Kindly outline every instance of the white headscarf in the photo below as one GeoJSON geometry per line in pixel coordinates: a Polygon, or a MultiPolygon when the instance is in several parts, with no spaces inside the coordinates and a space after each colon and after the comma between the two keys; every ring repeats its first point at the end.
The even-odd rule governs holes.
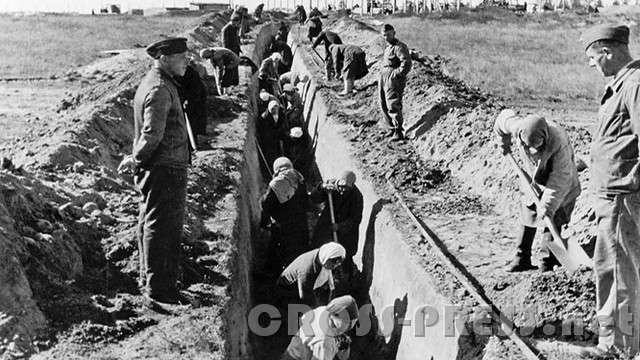
{"type": "Polygon", "coordinates": [[[340,258],[344,259],[346,256],[346,251],[343,246],[336,242],[330,242],[325,244],[320,247],[318,255],[320,262],[323,266],[314,284],[314,289],[318,288],[322,286],[328,282],[331,290],[335,289],[334,280],[333,281],[332,271],[324,267],[327,261],[334,258],[340,258]]]}

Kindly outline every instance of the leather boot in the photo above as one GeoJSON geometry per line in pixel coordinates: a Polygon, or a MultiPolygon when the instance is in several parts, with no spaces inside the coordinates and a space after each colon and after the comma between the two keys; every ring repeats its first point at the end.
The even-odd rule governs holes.
{"type": "Polygon", "coordinates": [[[537,269],[537,267],[531,264],[531,258],[532,246],[535,236],[536,228],[531,227],[523,226],[521,232],[519,240],[518,248],[515,256],[512,262],[507,271],[512,272],[520,272],[537,269]]]}
{"type": "MultiPolygon", "coordinates": [[[[553,271],[555,266],[561,266],[560,262],[557,259],[549,249],[545,246],[541,251],[543,255],[541,262],[540,271],[544,272],[549,271],[553,271]]],[[[544,243],[551,241],[553,241],[553,237],[550,232],[544,232],[543,237],[544,243]]]]}

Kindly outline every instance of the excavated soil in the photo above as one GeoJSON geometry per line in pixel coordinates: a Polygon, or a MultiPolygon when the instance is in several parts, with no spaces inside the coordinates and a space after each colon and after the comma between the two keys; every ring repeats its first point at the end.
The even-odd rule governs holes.
{"type": "MultiPolygon", "coordinates": [[[[187,209],[179,285],[191,304],[159,308],[148,304],[138,292],[138,258],[135,237],[139,197],[130,178],[122,178],[115,170],[122,157],[130,152],[133,132],[132,105],[135,89],[151,64],[143,50],[137,49],[104,59],[66,74],[61,86],[73,90],[56,99],[58,87],[54,86],[46,107],[36,104],[31,109],[11,112],[11,120],[25,126],[0,147],[3,160],[0,172],[0,246],[6,266],[0,278],[12,284],[0,293],[0,304],[10,312],[0,315],[0,354],[11,359],[36,354],[33,358],[150,358],[221,359],[247,351],[238,327],[231,325],[242,312],[229,309],[250,298],[240,293],[241,284],[232,290],[231,283],[241,281],[236,272],[247,261],[239,258],[247,249],[239,249],[238,238],[251,239],[249,230],[237,225],[239,216],[252,217],[240,208],[241,171],[246,161],[243,152],[248,119],[252,119],[251,97],[246,85],[236,87],[225,97],[209,96],[210,116],[207,130],[210,149],[196,153],[189,175],[187,209]]],[[[195,53],[203,46],[213,46],[221,28],[228,20],[228,14],[203,16],[200,26],[186,34],[195,53]]]]}
{"type": "MultiPolygon", "coordinates": [[[[370,74],[356,82],[357,94],[346,98],[336,96],[342,87],[340,83],[323,81],[323,66],[318,57],[313,54],[314,75],[321,84],[320,93],[330,109],[329,117],[349,126],[344,136],[353,143],[352,152],[362,163],[361,170],[377,184],[380,192],[392,202],[396,199],[388,190],[388,180],[400,191],[411,207],[444,242],[448,249],[482,285],[484,290],[497,305],[514,313],[516,325],[524,327],[523,331],[537,339],[566,340],[581,344],[593,342],[592,323],[595,303],[592,271],[585,268],[571,275],[563,270],[550,273],[529,272],[518,274],[509,273],[504,270],[515,251],[515,239],[518,229],[517,213],[519,197],[515,175],[494,144],[492,136],[493,119],[504,106],[500,100],[451,78],[443,69],[445,59],[412,51],[413,67],[409,75],[404,97],[405,128],[412,140],[402,143],[388,142],[380,126],[377,101],[377,74],[384,43],[377,31],[360,22],[345,17],[325,22],[324,27],[338,33],[345,43],[356,44],[366,51],[370,74]],[[559,336],[561,322],[568,319],[586,324],[583,333],[573,336],[559,336]],[[534,306],[535,316],[528,316],[534,306]]],[[[475,305],[466,292],[433,258],[426,242],[416,235],[406,239],[423,258],[424,265],[439,282],[445,294],[461,304],[475,305]]],[[[576,237],[587,246],[593,239],[594,224],[588,196],[582,194],[565,235],[576,237]]],[[[562,124],[567,131],[579,157],[586,159],[591,138],[587,130],[579,124],[562,124]]],[[[504,349],[515,348],[512,343],[491,338],[485,350],[485,358],[493,358],[504,349]]],[[[398,227],[408,234],[417,233],[406,217],[397,216],[398,227]]],[[[555,350],[548,351],[548,357],[563,359],[573,357],[555,350]]],[[[588,169],[579,174],[584,188],[588,180],[588,169]]],[[[400,214],[404,210],[391,203],[394,213],[400,214]]],[[[309,46],[308,41],[298,37],[301,47],[309,46]]]]}

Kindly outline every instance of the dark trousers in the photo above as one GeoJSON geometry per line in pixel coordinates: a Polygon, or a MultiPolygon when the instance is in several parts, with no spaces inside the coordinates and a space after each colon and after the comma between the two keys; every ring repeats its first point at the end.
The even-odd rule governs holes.
{"type": "Polygon", "coordinates": [[[176,285],[178,273],[186,200],[187,169],[177,169],[161,166],[156,166],[151,169],[142,171],[136,175],[135,181],[142,195],[137,236],[140,259],[140,273],[143,291],[153,298],[162,298],[177,293],[176,285]]]}

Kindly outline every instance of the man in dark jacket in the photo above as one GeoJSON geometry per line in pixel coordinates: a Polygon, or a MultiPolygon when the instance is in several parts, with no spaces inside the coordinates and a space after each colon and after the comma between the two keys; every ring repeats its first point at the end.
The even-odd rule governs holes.
{"type": "Polygon", "coordinates": [[[133,154],[123,160],[118,169],[120,173],[135,170],[135,182],[142,194],[138,232],[138,244],[139,248],[142,285],[142,293],[158,302],[175,303],[180,301],[177,285],[178,269],[185,212],[187,179],[187,169],[190,163],[190,153],[187,127],[175,77],[184,75],[188,64],[186,38],[171,38],[154,43],[147,48],[147,52],[154,60],[154,66],[142,81],[137,90],[134,100],[134,132],[133,154]]]}
{"type": "Polygon", "coordinates": [[[230,22],[223,27],[221,33],[222,39],[221,39],[223,47],[224,47],[232,51],[238,56],[241,52],[241,43],[239,33],[239,28],[241,20],[241,16],[237,13],[234,13],[231,17],[230,22]]]}
{"type": "Polygon", "coordinates": [[[275,37],[277,41],[281,41],[285,44],[287,44],[288,40],[289,28],[285,22],[281,21],[277,32],[275,37]]]}
{"type": "Polygon", "coordinates": [[[355,174],[350,171],[345,171],[337,180],[331,179],[324,182],[317,186],[312,192],[310,196],[312,202],[317,203],[324,203],[324,207],[315,228],[312,240],[312,246],[317,247],[327,242],[334,240],[333,232],[336,232],[338,241],[346,250],[347,255],[344,263],[345,269],[350,271],[353,265],[352,258],[358,250],[359,228],[362,217],[363,207],[363,196],[355,184],[356,178],[355,174]],[[331,193],[334,211],[335,225],[331,221],[330,207],[328,198],[331,193]]]}
{"type": "Polygon", "coordinates": [[[326,30],[321,32],[313,43],[311,48],[315,49],[318,45],[323,44],[325,51],[325,72],[327,80],[332,80],[334,73],[332,58],[330,51],[330,46],[336,44],[342,44],[342,40],[336,33],[331,31],[326,30]]]}

